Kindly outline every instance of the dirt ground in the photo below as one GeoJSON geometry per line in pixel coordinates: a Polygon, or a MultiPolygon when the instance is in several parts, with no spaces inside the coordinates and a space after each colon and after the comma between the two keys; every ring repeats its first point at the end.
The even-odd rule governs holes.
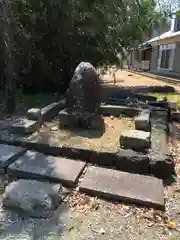
{"type": "Polygon", "coordinates": [[[58,129],[58,121],[54,121],[49,123],[45,123],[38,132],[32,135],[31,140],[33,141],[59,145],[63,145],[92,150],[99,151],[103,151],[116,152],[119,146],[119,138],[122,131],[130,129],[134,129],[134,118],[120,117],[116,118],[111,116],[112,117],[104,117],[105,129],[104,131],[92,130],[87,129],[87,130],[80,129],[62,130],[58,129]]]}
{"type": "MultiPolygon", "coordinates": [[[[142,76],[138,74],[127,72],[129,71],[122,70],[124,71],[119,70],[115,72],[116,86],[130,87],[139,86],[161,86],[168,85],[174,87],[178,91],[180,91],[180,85],[177,86],[177,84],[172,84],[166,83],[162,81],[148,77],[142,76]]],[[[108,84],[113,85],[113,74],[105,74],[103,78],[104,84],[108,84]]]]}

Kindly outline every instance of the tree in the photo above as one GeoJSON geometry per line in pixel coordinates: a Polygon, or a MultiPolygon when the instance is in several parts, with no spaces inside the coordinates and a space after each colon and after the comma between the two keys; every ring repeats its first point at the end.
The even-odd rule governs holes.
{"type": "Polygon", "coordinates": [[[11,28],[9,18],[9,14],[10,10],[8,1],[6,0],[0,0],[0,12],[1,20],[0,31],[1,47],[1,51],[4,61],[4,74],[6,82],[6,110],[8,113],[12,113],[15,109],[15,105],[16,99],[15,100],[16,92],[16,73],[14,67],[14,62],[13,43],[12,39],[11,28]]]}
{"type": "Polygon", "coordinates": [[[139,41],[148,36],[150,29],[159,23],[159,19],[161,19],[161,12],[157,9],[155,0],[112,0],[111,2],[107,0],[40,0],[11,0],[10,3],[12,15],[12,21],[13,27],[11,31],[17,51],[15,57],[16,61],[16,71],[22,74],[26,68],[29,76],[23,74],[22,83],[24,89],[40,91],[46,90],[53,91],[58,89],[64,91],[67,86],[70,79],[75,68],[80,61],[89,61],[95,66],[118,61],[117,54],[121,52],[121,55],[130,48],[139,43],[139,41]]]}

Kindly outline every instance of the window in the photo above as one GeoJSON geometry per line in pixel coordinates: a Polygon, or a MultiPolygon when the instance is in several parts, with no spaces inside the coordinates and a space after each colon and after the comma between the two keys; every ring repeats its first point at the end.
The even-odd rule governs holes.
{"type": "Polygon", "coordinates": [[[164,69],[169,69],[169,61],[170,63],[169,59],[170,61],[171,50],[169,49],[167,50],[162,50],[161,56],[161,60],[160,67],[164,69]]]}

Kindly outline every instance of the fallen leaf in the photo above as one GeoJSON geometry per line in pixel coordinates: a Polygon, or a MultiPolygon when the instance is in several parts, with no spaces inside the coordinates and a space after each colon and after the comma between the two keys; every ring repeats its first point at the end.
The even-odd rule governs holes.
{"type": "Polygon", "coordinates": [[[177,227],[177,223],[174,221],[168,221],[170,222],[166,223],[166,226],[170,229],[176,229],[177,227]]]}
{"type": "Polygon", "coordinates": [[[71,231],[74,229],[74,226],[70,226],[72,227],[69,227],[68,231],[70,232],[71,231]]]}

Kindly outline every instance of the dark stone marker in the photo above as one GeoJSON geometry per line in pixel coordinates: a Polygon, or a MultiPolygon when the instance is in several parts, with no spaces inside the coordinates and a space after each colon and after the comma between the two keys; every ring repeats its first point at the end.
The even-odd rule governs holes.
{"type": "Polygon", "coordinates": [[[4,173],[6,167],[12,163],[14,161],[18,159],[18,157],[19,157],[24,154],[26,150],[24,148],[13,146],[8,145],[0,144],[0,172],[3,173],[4,173]]]}
{"type": "Polygon", "coordinates": [[[101,87],[100,80],[95,68],[88,62],[81,62],[77,67],[75,70],[72,80],[71,80],[67,94],[66,102],[66,106],[68,110],[77,110],[83,112],[90,112],[94,113],[95,112],[99,109],[101,101],[101,87]]]}
{"type": "Polygon", "coordinates": [[[95,69],[90,63],[86,62],[81,62],[78,66],[75,71],[67,92],[66,105],[66,109],[59,112],[59,128],[65,128],[76,127],[88,129],[104,129],[104,122],[99,113],[98,114],[101,101],[101,86],[100,79],[95,69]]]}
{"type": "Polygon", "coordinates": [[[73,187],[76,183],[80,175],[84,168],[86,163],[80,161],[68,159],[60,157],[47,156],[38,152],[31,151],[27,151],[25,154],[12,164],[8,167],[7,172],[9,175],[13,175],[17,177],[24,178],[32,179],[49,180],[60,182],[65,185],[68,186],[73,187]]]}
{"type": "Polygon", "coordinates": [[[96,167],[89,167],[80,185],[80,191],[93,195],[106,198],[112,200],[122,200],[127,202],[141,204],[157,208],[164,209],[164,189],[162,180],[153,177],[142,175],[132,174],[115,170],[96,167]]]}

